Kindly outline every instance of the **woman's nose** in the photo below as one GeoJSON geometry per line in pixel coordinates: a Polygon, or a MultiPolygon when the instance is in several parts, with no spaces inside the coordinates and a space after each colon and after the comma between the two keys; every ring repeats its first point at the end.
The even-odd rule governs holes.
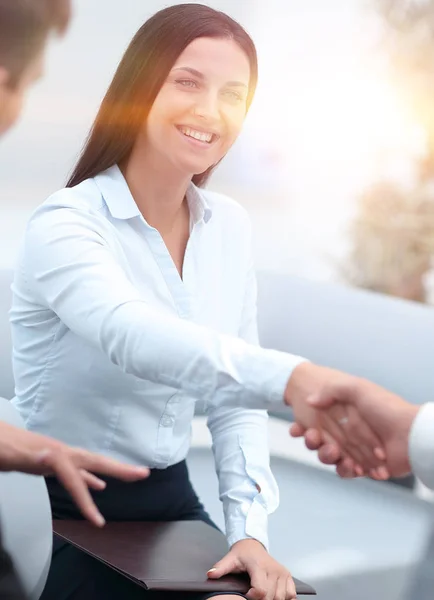
{"type": "Polygon", "coordinates": [[[220,117],[219,104],[218,100],[215,96],[210,94],[206,94],[198,98],[193,108],[194,115],[200,118],[208,120],[218,120],[220,117]]]}

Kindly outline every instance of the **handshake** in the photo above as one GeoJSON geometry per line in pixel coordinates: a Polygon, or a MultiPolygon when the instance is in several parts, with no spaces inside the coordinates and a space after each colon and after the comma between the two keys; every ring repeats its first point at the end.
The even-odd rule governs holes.
{"type": "MultiPolygon", "coordinates": [[[[289,430],[293,437],[304,437],[306,445],[309,449],[318,451],[319,460],[326,464],[334,464],[339,475],[346,478],[366,475],[374,479],[381,480],[405,475],[411,471],[409,452],[410,432],[414,421],[421,407],[409,404],[400,397],[369,381],[327,368],[306,362],[296,366],[285,390],[285,403],[293,408],[295,422],[289,430]]],[[[434,440],[434,428],[430,434],[434,440]]]]}

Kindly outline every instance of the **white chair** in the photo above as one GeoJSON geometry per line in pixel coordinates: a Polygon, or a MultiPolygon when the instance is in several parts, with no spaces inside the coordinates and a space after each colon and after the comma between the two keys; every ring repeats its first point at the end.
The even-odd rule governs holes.
{"type": "MultiPolygon", "coordinates": [[[[47,576],[51,558],[52,538],[51,512],[48,495],[44,479],[40,477],[16,473],[0,473],[0,517],[5,546],[11,555],[26,592],[31,600],[37,600],[42,592],[47,576]]],[[[18,427],[24,426],[20,416],[8,400],[12,398],[14,393],[13,375],[11,365],[11,347],[8,314],[11,302],[11,294],[10,287],[13,276],[12,271],[0,269],[0,421],[5,421],[18,427]]]]}
{"type": "Polygon", "coordinates": [[[260,337],[263,346],[298,354],[320,364],[365,377],[397,393],[413,403],[420,404],[434,399],[434,379],[432,365],[434,354],[434,309],[428,306],[342,285],[321,283],[274,272],[263,271],[258,273],[258,318],[260,337]]]}
{"type": "MultiPolygon", "coordinates": [[[[52,540],[52,529],[51,512],[47,489],[43,478],[35,476],[17,473],[0,473],[0,515],[4,546],[11,556],[23,586],[30,600],[38,600],[45,584],[51,560],[52,540]]],[[[18,427],[23,427],[23,423],[17,412],[7,400],[0,398],[0,421],[7,422],[18,427]]]]}
{"type": "Polygon", "coordinates": [[[11,304],[11,286],[13,278],[13,270],[0,269],[0,397],[11,399],[14,395],[14,386],[12,368],[11,336],[9,322],[9,311],[11,304]]]}

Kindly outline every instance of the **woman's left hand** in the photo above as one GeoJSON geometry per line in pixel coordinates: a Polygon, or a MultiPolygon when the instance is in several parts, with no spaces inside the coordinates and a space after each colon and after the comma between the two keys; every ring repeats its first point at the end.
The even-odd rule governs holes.
{"type": "Polygon", "coordinates": [[[296,598],[296,588],[289,571],[270,556],[261,543],[253,539],[244,539],[234,544],[228,554],[208,571],[208,578],[217,579],[229,573],[236,573],[247,572],[250,578],[251,587],[246,597],[250,600],[291,600],[296,598]]]}

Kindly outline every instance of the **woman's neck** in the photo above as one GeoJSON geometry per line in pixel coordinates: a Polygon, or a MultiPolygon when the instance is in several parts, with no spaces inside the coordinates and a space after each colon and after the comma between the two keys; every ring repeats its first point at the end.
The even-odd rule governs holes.
{"type": "Polygon", "coordinates": [[[187,207],[184,201],[188,187],[192,178],[176,172],[168,165],[161,162],[142,149],[134,148],[127,162],[121,168],[137,206],[149,225],[156,228],[162,234],[170,232],[179,218],[184,212],[187,207]]]}

